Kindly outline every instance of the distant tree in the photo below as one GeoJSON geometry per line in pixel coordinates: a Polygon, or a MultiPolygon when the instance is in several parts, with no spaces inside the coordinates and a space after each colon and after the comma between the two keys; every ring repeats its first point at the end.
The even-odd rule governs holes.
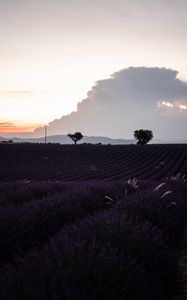
{"type": "Polygon", "coordinates": [[[1,143],[5,144],[9,144],[13,143],[13,140],[2,140],[1,143]]]}
{"type": "Polygon", "coordinates": [[[67,136],[71,138],[75,144],[80,140],[84,137],[83,136],[81,132],[75,132],[74,134],[70,134],[70,132],[67,136]]]}
{"type": "Polygon", "coordinates": [[[153,137],[153,134],[151,130],[145,130],[141,129],[139,130],[135,130],[134,133],[134,137],[137,141],[138,140],[137,144],[143,145],[148,143],[153,137]]]}

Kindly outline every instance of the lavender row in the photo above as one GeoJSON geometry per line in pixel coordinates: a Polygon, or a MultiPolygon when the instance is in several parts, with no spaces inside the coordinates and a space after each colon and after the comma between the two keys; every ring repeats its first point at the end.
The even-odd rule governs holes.
{"type": "Polygon", "coordinates": [[[50,300],[65,299],[71,300],[76,299],[80,300],[113,299],[141,300],[174,299],[181,288],[181,276],[178,259],[182,244],[184,231],[187,225],[186,215],[187,211],[186,194],[187,190],[186,181],[181,175],[169,178],[153,188],[151,192],[146,191],[140,195],[134,194],[128,197],[123,196],[119,199],[111,198],[111,208],[95,214],[73,224],[68,224],[42,248],[31,252],[24,258],[16,257],[13,264],[4,265],[1,269],[0,276],[0,296],[1,300],[41,299],[50,300]]]}
{"type": "Polygon", "coordinates": [[[112,179],[126,178],[129,176],[138,177],[143,179],[156,178],[158,179],[167,175],[168,170],[172,172],[172,170],[177,173],[182,169],[183,173],[187,173],[187,149],[186,145],[146,145],[142,147],[135,145],[118,145],[114,146],[94,145],[77,145],[77,147],[73,145],[30,145],[15,144],[11,145],[0,145],[0,179],[4,181],[21,179],[36,180],[53,180],[78,181],[90,179],[100,180],[101,179],[112,179]],[[160,163],[165,163],[165,167],[159,170],[160,163]],[[183,158],[183,164],[179,163],[181,155],[183,158]]]}
{"type": "MultiPolygon", "coordinates": [[[[0,254],[0,260],[9,259],[18,252],[22,255],[29,250],[35,247],[41,247],[49,238],[52,235],[59,231],[64,224],[83,218],[88,214],[110,208],[110,196],[116,201],[125,194],[125,186],[123,182],[115,183],[78,183],[72,184],[56,183],[28,183],[16,182],[18,183],[1,184],[1,189],[5,192],[0,194],[5,197],[0,200],[1,207],[0,210],[0,237],[1,241],[0,254]],[[53,192],[50,188],[54,188],[53,192]]],[[[129,193],[134,190],[128,187],[129,193]]],[[[144,187],[142,183],[142,188],[144,187]]]]}

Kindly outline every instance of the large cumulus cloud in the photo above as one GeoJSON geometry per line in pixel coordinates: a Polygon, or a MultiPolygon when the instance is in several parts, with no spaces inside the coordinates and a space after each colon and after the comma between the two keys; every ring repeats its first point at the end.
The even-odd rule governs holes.
{"type": "MultiPolygon", "coordinates": [[[[71,113],[71,114],[49,123],[48,132],[49,135],[60,134],[65,134],[69,132],[80,131],[87,135],[101,135],[117,138],[132,138],[134,129],[143,128],[147,128],[153,130],[155,137],[163,139],[171,138],[178,139],[185,138],[185,134],[187,130],[187,111],[185,108],[187,104],[187,83],[177,78],[178,72],[174,70],[162,68],[131,67],[115,73],[108,79],[97,81],[94,87],[87,93],[87,98],[77,104],[77,111],[71,113]],[[162,103],[174,103],[173,107],[162,103]],[[176,103],[180,104],[177,107],[176,103]]],[[[38,128],[34,133],[38,135],[43,135],[43,128],[38,128]]]]}

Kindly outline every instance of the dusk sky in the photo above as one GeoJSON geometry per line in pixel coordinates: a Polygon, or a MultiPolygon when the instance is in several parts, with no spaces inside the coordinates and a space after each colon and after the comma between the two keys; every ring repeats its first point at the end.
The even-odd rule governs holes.
{"type": "MultiPolygon", "coordinates": [[[[163,132],[164,125],[157,131],[156,138],[166,138],[170,129],[167,119],[172,123],[172,108],[175,115],[176,124],[181,124],[169,138],[185,138],[187,123],[187,58],[187,0],[96,0],[31,0],[0,0],[0,34],[1,40],[0,51],[0,134],[31,131],[48,123],[53,124],[53,119],[62,119],[63,115],[69,114],[77,109],[78,102],[89,103],[96,101],[101,104],[103,98],[105,103],[106,94],[101,93],[101,80],[108,79],[106,85],[112,95],[118,94],[117,84],[113,90],[113,82],[119,82],[127,87],[124,91],[124,98],[121,89],[116,99],[116,107],[120,106],[117,98],[123,98],[127,105],[134,107],[139,106],[138,96],[128,91],[126,73],[120,72],[120,79],[115,74],[111,87],[110,75],[133,66],[133,75],[137,79],[139,75],[139,70],[143,70],[143,75],[147,74],[142,66],[152,69],[152,81],[158,82],[158,68],[164,68],[163,75],[167,83],[165,89],[159,84],[160,91],[155,92],[156,82],[154,86],[152,98],[151,91],[145,96],[145,101],[149,101],[148,95],[152,104],[142,116],[151,115],[151,109],[165,120],[166,128],[166,133],[163,132]],[[93,90],[98,92],[93,97],[93,90]],[[171,90],[166,92],[167,88],[171,90]]],[[[107,133],[106,123],[103,128],[101,123],[94,128],[93,121],[91,127],[84,130],[86,134],[110,136],[110,129],[107,133]]],[[[111,134],[112,137],[121,138],[130,137],[130,125],[126,126],[124,116],[124,128],[128,126],[128,130],[117,131],[117,127],[111,134]]],[[[69,126],[65,127],[64,122],[60,122],[51,129],[52,134],[63,133],[67,130],[76,128],[69,126]]],[[[154,119],[148,118],[147,123],[139,121],[135,124],[155,129],[155,125],[158,120],[158,116],[154,119]]],[[[77,114],[83,111],[84,104],[79,104],[77,114]]],[[[81,120],[80,127],[83,131],[87,123],[81,120]]],[[[139,89],[141,100],[145,94],[141,94],[142,89],[139,89]]],[[[134,117],[138,117],[136,110],[134,117]]],[[[39,128],[35,133],[40,132],[39,128]]],[[[138,87],[135,83],[134,88],[138,87]]],[[[74,124],[78,127],[79,123],[74,124]]]]}

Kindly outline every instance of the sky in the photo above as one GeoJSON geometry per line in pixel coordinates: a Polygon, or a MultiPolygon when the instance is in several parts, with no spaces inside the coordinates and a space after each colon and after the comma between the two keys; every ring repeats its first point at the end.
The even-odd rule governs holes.
{"type": "MultiPolygon", "coordinates": [[[[1,39],[0,50],[0,136],[8,133],[31,132],[42,134],[38,128],[44,125],[51,124],[57,119],[61,120],[63,116],[79,109],[80,104],[83,99],[90,100],[89,91],[93,91],[95,86],[100,89],[99,82],[105,79],[110,81],[111,75],[121,70],[127,69],[131,66],[152,68],[161,67],[178,71],[176,75],[182,82],[187,81],[187,0],[96,0],[92,1],[88,0],[0,0],[0,35],[1,39]]],[[[102,122],[97,129],[84,130],[88,134],[105,134],[110,135],[110,131],[102,130],[102,122]]],[[[116,131],[112,133],[112,137],[129,137],[130,133],[130,131],[116,131]]],[[[65,132],[69,127],[64,127],[59,121],[59,127],[54,133],[65,132]]],[[[167,102],[171,99],[154,99],[157,107],[159,100],[167,102]]],[[[138,102],[137,98],[131,98],[132,107],[138,102]]],[[[186,105],[185,95],[183,95],[184,101],[180,99],[180,105],[186,105]]],[[[165,116],[166,126],[169,119],[168,112],[165,116]]],[[[144,125],[151,128],[151,120],[144,125]]],[[[180,121],[185,123],[185,118],[182,114],[180,121]]],[[[100,102],[103,95],[99,92],[100,102]]],[[[158,138],[162,135],[158,131],[158,138]]],[[[172,108],[166,105],[167,110],[172,108]]],[[[123,100],[128,102],[128,98],[123,100]]]]}

